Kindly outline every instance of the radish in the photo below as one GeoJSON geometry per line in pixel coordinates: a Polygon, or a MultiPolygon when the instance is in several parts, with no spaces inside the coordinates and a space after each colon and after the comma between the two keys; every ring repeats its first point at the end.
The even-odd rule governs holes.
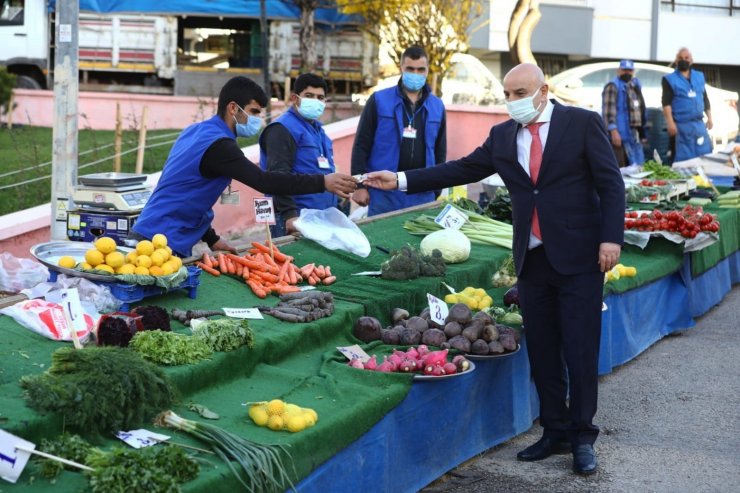
{"type": "MultiPolygon", "coordinates": [[[[396,353],[394,352],[388,359],[394,367],[394,371],[395,369],[396,371],[404,359],[396,353]]],[[[404,353],[399,353],[402,354],[404,353]]]]}
{"type": "Polygon", "coordinates": [[[448,375],[457,373],[457,367],[454,363],[450,362],[443,364],[443,367],[444,373],[448,375]]]}
{"type": "Polygon", "coordinates": [[[434,366],[432,373],[433,376],[442,376],[445,374],[444,370],[442,366],[434,366]]]}
{"type": "Polygon", "coordinates": [[[364,365],[364,369],[370,370],[374,370],[376,369],[378,365],[377,364],[376,357],[374,354],[364,365]]]}
{"type": "Polygon", "coordinates": [[[362,363],[359,359],[355,358],[354,358],[348,362],[348,366],[352,367],[353,368],[364,369],[364,367],[362,363]]]}
{"type": "Polygon", "coordinates": [[[429,353],[429,350],[427,345],[423,344],[420,344],[416,349],[419,354],[419,357],[422,358],[427,354],[429,353]]]}
{"type": "Polygon", "coordinates": [[[436,351],[428,353],[423,359],[425,366],[430,365],[442,365],[446,362],[446,358],[448,353],[447,349],[444,350],[436,351]]]}
{"type": "Polygon", "coordinates": [[[410,349],[405,352],[406,356],[410,359],[416,360],[419,359],[419,353],[416,348],[412,347],[410,349]]]}
{"type": "Polygon", "coordinates": [[[393,372],[394,370],[390,361],[387,360],[382,363],[376,367],[376,371],[381,372],[393,372]]]}
{"type": "Polygon", "coordinates": [[[423,371],[425,375],[433,375],[435,370],[435,366],[433,365],[426,365],[423,371]]]}
{"type": "Polygon", "coordinates": [[[404,359],[400,365],[398,369],[399,371],[404,372],[411,372],[415,370],[415,362],[412,360],[408,359],[404,359]]]}

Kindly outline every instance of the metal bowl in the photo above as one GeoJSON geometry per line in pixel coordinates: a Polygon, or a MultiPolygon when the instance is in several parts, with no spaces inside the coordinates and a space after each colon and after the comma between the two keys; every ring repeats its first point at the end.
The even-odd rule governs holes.
{"type": "MultiPolygon", "coordinates": [[[[94,281],[111,282],[117,282],[116,278],[111,275],[93,273],[72,269],[62,267],[58,265],[59,259],[64,256],[69,256],[79,259],[84,259],[85,253],[90,249],[95,248],[94,244],[85,242],[61,241],[55,241],[34,245],[30,250],[31,255],[37,260],[48,268],[68,276],[79,277],[94,281]]],[[[132,248],[118,246],[116,250],[126,254],[132,251],[132,248]]]]}

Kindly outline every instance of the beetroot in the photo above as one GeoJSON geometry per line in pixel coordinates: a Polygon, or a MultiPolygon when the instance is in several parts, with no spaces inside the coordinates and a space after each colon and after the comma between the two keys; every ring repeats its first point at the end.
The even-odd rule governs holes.
{"type": "Polygon", "coordinates": [[[422,336],[422,342],[427,345],[433,346],[440,347],[442,343],[446,342],[447,338],[444,332],[436,328],[432,328],[425,331],[422,336]]]}
{"type": "Polygon", "coordinates": [[[406,327],[401,331],[400,338],[400,344],[405,345],[415,345],[421,343],[422,333],[414,329],[406,327]]]}
{"type": "Polygon", "coordinates": [[[381,332],[382,328],[380,323],[375,317],[363,316],[356,321],[353,328],[353,335],[363,342],[367,343],[381,339],[381,332]]]}
{"type": "Polygon", "coordinates": [[[469,353],[471,349],[471,341],[462,335],[459,335],[454,337],[448,341],[451,347],[465,353],[469,353]]]}
{"type": "Polygon", "coordinates": [[[489,353],[489,349],[488,344],[482,339],[476,339],[471,345],[471,353],[478,355],[485,355],[489,353]]]}
{"type": "Polygon", "coordinates": [[[444,328],[444,332],[447,338],[451,338],[461,334],[463,327],[457,322],[452,321],[446,324],[444,328]]]}

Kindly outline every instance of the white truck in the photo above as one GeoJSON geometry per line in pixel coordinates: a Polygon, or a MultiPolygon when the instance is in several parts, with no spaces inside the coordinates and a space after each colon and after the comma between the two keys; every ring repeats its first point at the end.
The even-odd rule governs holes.
{"type": "MultiPolygon", "coordinates": [[[[195,96],[214,96],[229,77],[244,75],[262,84],[262,45],[259,19],[198,16],[176,13],[169,15],[148,15],[129,13],[115,15],[79,12],[79,52],[80,88],[84,90],[110,90],[195,96]]],[[[53,75],[54,13],[47,10],[47,0],[0,0],[0,63],[17,76],[18,86],[25,88],[51,88],[53,75]]],[[[376,84],[378,69],[378,45],[354,26],[333,30],[316,29],[318,61],[317,71],[329,81],[333,94],[349,95],[376,84]]],[[[271,84],[274,90],[280,89],[287,77],[296,77],[300,71],[299,22],[290,20],[269,20],[269,68],[271,84]]]]}

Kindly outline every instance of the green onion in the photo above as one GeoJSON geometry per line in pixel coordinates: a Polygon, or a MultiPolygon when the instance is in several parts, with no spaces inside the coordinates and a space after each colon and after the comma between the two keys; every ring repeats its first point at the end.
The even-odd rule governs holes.
{"type": "Polygon", "coordinates": [[[287,484],[291,489],[296,490],[288,476],[281,454],[285,454],[290,459],[286,446],[280,445],[264,445],[245,439],[213,425],[185,419],[170,411],[166,411],[158,416],[156,423],[183,431],[197,438],[210,446],[215,453],[225,462],[233,474],[248,491],[258,493],[273,491],[284,491],[287,484]],[[231,460],[235,461],[241,466],[242,474],[234,467],[231,460]]]}

